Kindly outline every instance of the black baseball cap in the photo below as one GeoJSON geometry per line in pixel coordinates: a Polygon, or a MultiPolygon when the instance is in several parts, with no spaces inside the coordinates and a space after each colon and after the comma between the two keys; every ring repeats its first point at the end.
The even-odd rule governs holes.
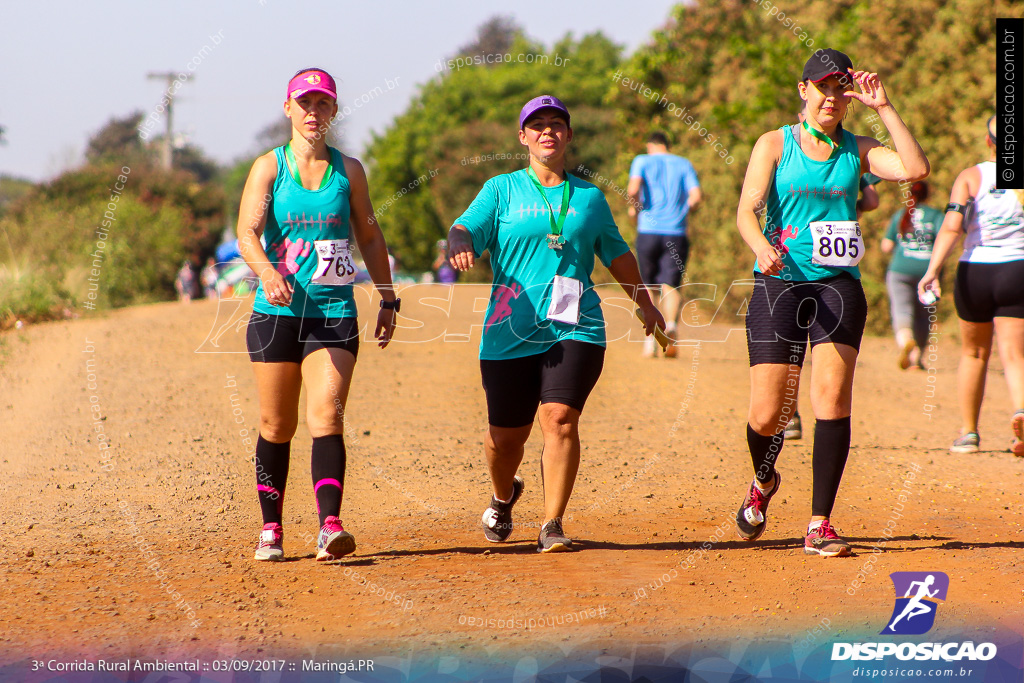
{"type": "Polygon", "coordinates": [[[805,64],[801,80],[809,80],[816,83],[832,75],[838,74],[849,79],[849,71],[853,66],[852,62],[847,55],[837,50],[828,48],[815,51],[805,64]]]}

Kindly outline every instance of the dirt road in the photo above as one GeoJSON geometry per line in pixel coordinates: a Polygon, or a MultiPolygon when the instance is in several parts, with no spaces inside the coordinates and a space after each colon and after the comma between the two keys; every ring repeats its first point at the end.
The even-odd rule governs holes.
{"type": "MultiPolygon", "coordinates": [[[[934,634],[1020,627],[1024,581],[1024,460],[1009,455],[1009,404],[998,361],[994,361],[981,423],[984,452],[964,457],[946,451],[959,423],[955,395],[956,340],[940,336],[933,399],[928,399],[928,374],[898,371],[890,339],[866,339],[856,379],[853,449],[833,521],[858,551],[852,558],[823,560],[800,551],[810,503],[810,438],[786,444],[779,466],[786,479],[763,541],[751,546],[736,540],[731,521],[751,475],[743,428],[749,390],[744,338],[719,325],[699,331],[708,342],[685,348],[677,360],[643,360],[638,343],[611,343],[604,372],[582,419],[583,464],[565,527],[582,548],[575,553],[538,556],[533,549],[542,512],[537,433],[532,437],[522,471],[527,483],[512,544],[497,546],[485,542],[478,523],[490,493],[481,449],[486,416],[476,357],[477,339],[394,344],[384,351],[363,343],[348,412],[348,469],[342,518],[359,543],[355,555],[330,567],[312,561],[316,519],[307,460],[311,439],[300,422],[285,509],[285,564],[260,564],[250,560],[260,523],[246,438],[256,439],[257,402],[242,332],[229,328],[214,347],[208,335],[226,319],[213,302],[133,307],[89,319],[38,325],[0,337],[0,394],[4,555],[0,558],[2,657],[7,664],[45,656],[190,655],[352,656],[401,648],[548,653],[635,643],[754,637],[801,640],[810,632],[878,634],[893,607],[892,571],[939,570],[950,575],[949,596],[934,634]]],[[[468,331],[483,315],[456,305],[447,329],[468,331]]],[[[624,309],[612,316],[612,331],[623,334],[636,326],[624,309]]],[[[808,433],[811,422],[806,382],[800,399],[808,433]]],[[[440,313],[428,321],[431,331],[446,323],[440,313]]]]}

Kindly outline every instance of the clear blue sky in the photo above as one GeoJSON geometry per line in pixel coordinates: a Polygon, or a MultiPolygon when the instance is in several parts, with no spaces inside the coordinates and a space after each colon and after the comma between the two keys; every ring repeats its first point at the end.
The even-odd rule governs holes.
{"type": "Polygon", "coordinates": [[[81,163],[87,138],[109,120],[138,109],[148,113],[159,103],[164,86],[145,77],[149,71],[187,71],[188,63],[196,64],[195,80],[183,86],[175,101],[174,126],[219,162],[229,162],[255,149],[255,134],[279,115],[288,78],[298,69],[318,64],[338,77],[341,105],[381,86],[386,92],[347,116],[344,129],[346,151],[361,154],[372,131],[380,131],[406,106],[418,86],[436,75],[436,63],[473,38],[477,27],[495,14],[512,16],[530,36],[549,46],[570,31],[577,37],[599,29],[631,53],[666,22],[673,0],[559,0],[547,4],[460,0],[425,2],[390,0],[339,3],[272,0],[103,1],[92,3],[57,1],[6,3],[0,53],[0,124],[6,128],[7,145],[0,147],[0,173],[42,180],[81,163]],[[388,92],[387,79],[399,85],[388,92]],[[220,32],[220,44],[210,39],[220,32]]]}

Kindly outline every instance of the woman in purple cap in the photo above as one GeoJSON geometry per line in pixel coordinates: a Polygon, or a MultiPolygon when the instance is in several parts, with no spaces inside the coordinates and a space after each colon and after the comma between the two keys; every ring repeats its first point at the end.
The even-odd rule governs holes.
{"type": "Polygon", "coordinates": [[[812,350],[811,402],[816,420],[812,453],[813,480],[811,513],[803,552],[826,557],[849,555],[850,547],[831,525],[830,519],[850,448],[853,376],[868,311],[858,268],[865,247],[857,216],[857,197],[860,174],[870,172],[888,181],[916,181],[928,176],[930,168],[923,150],[895,110],[877,74],[854,70],[848,56],[833,49],[817,50],[806,63],[797,91],[806,104],[805,121],[763,134],[752,151],[736,216],[739,232],[756,257],[754,289],[746,317],[752,393],[745,433],[755,476],[735,518],[739,537],[752,541],[764,534],[768,504],[782,483],[774,465],[784,443],[784,429],[796,403],[800,374],[808,340],[812,350]],[[853,135],[841,127],[852,99],[876,111],[891,136],[896,151],[883,147],[875,138],[853,135]]]}
{"type": "Polygon", "coordinates": [[[257,493],[264,520],[254,559],[268,561],[283,559],[282,507],[289,467],[290,443],[297,428],[300,388],[305,383],[307,398],[306,420],[312,437],[311,469],[320,526],[316,560],[331,560],[355,551],[355,539],[343,528],[339,518],[346,462],[343,434],[344,410],[358,350],[359,336],[352,286],[356,272],[350,253],[350,238],[354,238],[382,298],[374,335],[382,349],[390,341],[400,303],[393,290],[385,240],[373,214],[363,165],[326,144],[326,133],[338,109],[334,79],[326,72],[316,68],[298,71],[289,83],[283,111],[292,124],[292,140],[255,160],[242,195],[237,230],[241,255],[260,280],[247,333],[247,345],[256,377],[260,410],[260,430],[255,453],[257,493]]]}
{"type": "Polygon", "coordinates": [[[482,381],[486,396],[489,427],[484,446],[493,485],[492,501],[483,516],[484,535],[491,542],[507,541],[513,530],[511,510],[524,491],[524,479],[517,474],[538,408],[545,443],[541,461],[545,511],[537,546],[539,553],[571,550],[572,542],[563,532],[562,521],[580,464],[579,419],[587,399],[602,371],[605,352],[605,327],[598,296],[591,280],[596,255],[644,313],[647,335],[666,324],[644,288],[636,260],[619,233],[604,195],[597,187],[565,172],[566,150],[573,137],[568,108],[554,96],[538,96],[520,110],[518,141],[529,150],[529,168],[491,178],[449,232],[449,259],[460,272],[471,268],[484,251],[489,251],[494,276],[492,294],[485,317],[480,353],[482,381]]]}

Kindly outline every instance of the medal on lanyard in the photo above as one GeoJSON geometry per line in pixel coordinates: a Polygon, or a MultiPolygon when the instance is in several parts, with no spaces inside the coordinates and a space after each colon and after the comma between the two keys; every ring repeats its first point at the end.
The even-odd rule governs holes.
{"type": "Polygon", "coordinates": [[[561,250],[565,242],[562,232],[569,205],[570,191],[569,175],[566,171],[566,179],[564,183],[560,214],[556,223],[553,210],[545,195],[543,187],[532,168],[528,167],[527,173],[549,211],[548,215],[551,226],[551,233],[547,235],[548,249],[561,250]]]}
{"type": "Polygon", "coordinates": [[[816,129],[810,126],[805,119],[802,123],[802,127],[813,137],[828,144],[831,150],[830,154],[830,158],[838,148],[838,145],[828,136],[823,132],[816,129]]]}

